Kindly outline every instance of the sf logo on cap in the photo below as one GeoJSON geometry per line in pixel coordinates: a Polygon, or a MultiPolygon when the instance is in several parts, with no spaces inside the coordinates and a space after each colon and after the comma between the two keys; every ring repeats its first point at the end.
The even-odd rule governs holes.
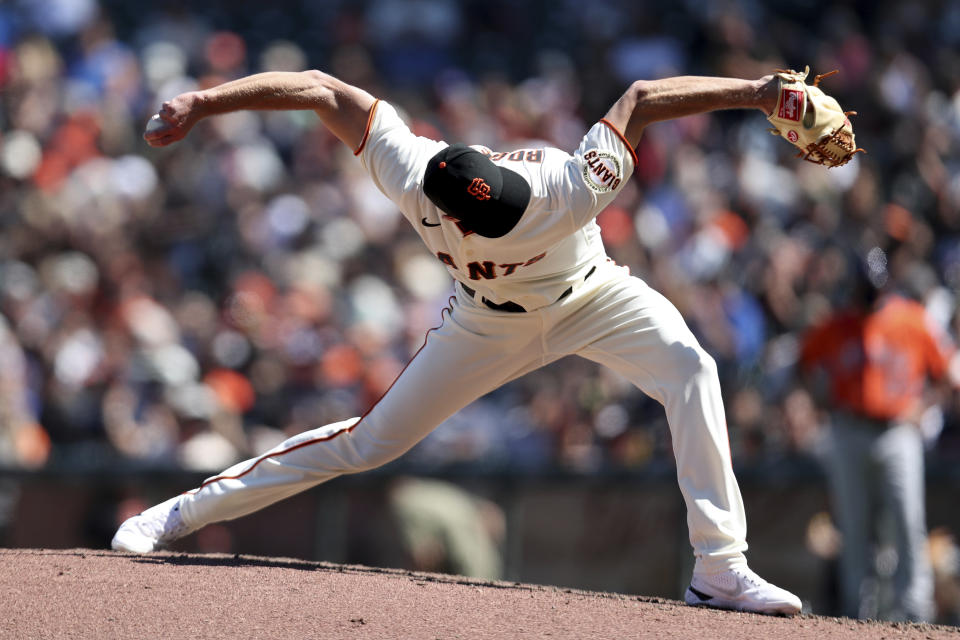
{"type": "Polygon", "coordinates": [[[467,192],[478,200],[482,201],[490,199],[490,186],[481,178],[474,178],[468,187],[467,192]]]}

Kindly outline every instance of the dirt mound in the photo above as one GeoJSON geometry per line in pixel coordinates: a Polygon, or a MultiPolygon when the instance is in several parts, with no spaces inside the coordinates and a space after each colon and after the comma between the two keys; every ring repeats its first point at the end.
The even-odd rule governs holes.
{"type": "Polygon", "coordinates": [[[311,638],[402,639],[581,638],[789,638],[793,640],[833,638],[958,638],[957,628],[914,624],[886,624],[809,616],[781,618],[694,608],[669,600],[503,582],[484,582],[461,577],[367,568],[289,559],[246,556],[161,553],[137,556],[90,549],[58,550],[0,549],[0,638],[311,638]]]}

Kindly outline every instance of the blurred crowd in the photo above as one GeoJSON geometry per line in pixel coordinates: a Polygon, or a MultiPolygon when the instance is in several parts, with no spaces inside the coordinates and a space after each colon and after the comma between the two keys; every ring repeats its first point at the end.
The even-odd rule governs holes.
{"type": "MultiPolygon", "coordinates": [[[[167,3],[142,4],[103,0],[13,0],[0,6],[0,464],[8,467],[129,465],[215,471],[306,429],[363,413],[385,391],[434,324],[453,289],[449,277],[351,155],[309,112],[237,113],[203,122],[184,142],[152,150],[140,138],[145,122],[166,98],[258,71],[321,68],[396,104],[419,134],[504,150],[546,143],[570,150],[634,79],[686,74],[759,77],[776,68],[840,69],[824,86],[856,115],[857,143],[869,152],[832,171],[798,161],[758,113],[724,112],[652,125],[639,145],[639,168],[619,199],[598,217],[610,255],[673,300],[720,367],[735,463],[760,466],[815,452],[822,419],[795,372],[802,331],[844,301],[851,251],[883,250],[891,285],[926,304],[932,318],[956,338],[960,330],[956,293],[960,283],[960,2],[803,1],[782,8],[749,0],[494,2],[427,0],[167,3]]],[[[452,417],[403,460],[420,468],[466,462],[493,469],[635,470],[672,461],[663,409],[616,376],[582,360],[570,359],[504,387],[452,417]]],[[[960,459],[960,407],[947,403],[924,424],[932,455],[960,459]]]]}

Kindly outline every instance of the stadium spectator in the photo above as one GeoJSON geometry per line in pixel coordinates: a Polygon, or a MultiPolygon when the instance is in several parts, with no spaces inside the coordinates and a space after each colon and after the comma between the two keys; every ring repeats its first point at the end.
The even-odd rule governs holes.
{"type": "Polygon", "coordinates": [[[934,399],[927,381],[945,379],[954,348],[950,339],[929,317],[923,305],[893,290],[885,252],[874,246],[864,258],[852,258],[848,304],[814,326],[802,339],[801,364],[818,396],[830,414],[830,447],[826,461],[834,513],[842,539],[839,561],[839,593],[841,614],[851,617],[930,621],[934,616],[933,575],[928,552],[925,503],[924,424],[934,399]],[[894,555],[883,561],[876,558],[877,550],[890,543],[884,536],[891,536],[894,555]],[[875,586],[889,574],[892,583],[889,600],[875,586]]]}

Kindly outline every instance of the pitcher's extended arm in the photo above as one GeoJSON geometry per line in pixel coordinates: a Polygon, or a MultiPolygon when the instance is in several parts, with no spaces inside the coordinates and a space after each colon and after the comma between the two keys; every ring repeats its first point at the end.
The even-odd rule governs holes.
{"type": "Polygon", "coordinates": [[[183,93],[164,103],[158,113],[164,124],[145,133],[143,138],[152,146],[165,146],[182,139],[198,121],[205,117],[241,110],[314,110],[330,131],[353,150],[360,145],[366,128],[368,116],[375,99],[365,91],[341,81],[321,71],[311,70],[300,72],[266,72],[245,77],[204,90],[183,93]]]}
{"type": "Polygon", "coordinates": [[[766,116],[775,109],[777,101],[777,82],[772,74],[756,80],[715,77],[683,76],[647,81],[635,81],[624,94],[611,108],[604,118],[622,132],[629,143],[635,147],[638,143],[645,127],[650,123],[724,109],[762,109],[766,116]]]}

